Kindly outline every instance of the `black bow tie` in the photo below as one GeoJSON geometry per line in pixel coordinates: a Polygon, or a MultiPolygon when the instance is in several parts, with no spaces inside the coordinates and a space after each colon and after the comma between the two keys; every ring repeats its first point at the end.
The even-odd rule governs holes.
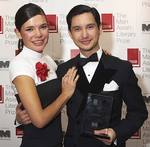
{"type": "Polygon", "coordinates": [[[95,53],[90,56],[91,57],[85,58],[81,58],[79,59],[79,63],[82,67],[83,66],[89,62],[94,62],[98,61],[98,58],[97,53],[95,53]]]}

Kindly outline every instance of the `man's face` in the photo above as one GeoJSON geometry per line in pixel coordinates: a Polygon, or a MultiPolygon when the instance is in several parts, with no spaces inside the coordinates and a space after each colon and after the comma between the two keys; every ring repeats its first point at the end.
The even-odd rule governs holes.
{"type": "Polygon", "coordinates": [[[72,18],[71,27],[70,35],[74,42],[79,48],[82,53],[86,55],[89,53],[96,52],[99,48],[99,46],[98,41],[99,43],[100,29],[97,25],[94,16],[91,14],[93,13],[82,13],[84,14],[77,15],[72,18]]]}

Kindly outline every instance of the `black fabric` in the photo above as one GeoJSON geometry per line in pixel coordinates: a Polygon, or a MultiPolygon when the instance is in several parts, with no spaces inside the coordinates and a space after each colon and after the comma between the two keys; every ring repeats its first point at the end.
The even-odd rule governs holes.
{"type": "MultiPolygon", "coordinates": [[[[62,142],[62,136],[61,119],[60,114],[55,118],[43,128],[38,128],[36,127],[32,124],[24,125],[23,129],[24,133],[22,141],[21,147],[54,147],[61,144],[62,142]]],[[[61,85],[59,80],[57,79],[55,79],[42,84],[41,84],[36,87],[37,89],[38,95],[39,95],[42,106],[44,108],[54,101],[58,96],[60,93],[60,87],[61,85]]]]}
{"type": "Polygon", "coordinates": [[[83,66],[89,62],[94,62],[98,61],[98,58],[97,53],[95,53],[90,56],[91,57],[85,58],[80,58],[79,62],[81,66],[83,66]]]}
{"type": "Polygon", "coordinates": [[[107,92],[108,93],[103,93],[97,94],[89,93],[87,99],[86,103],[86,107],[85,108],[82,116],[81,127],[81,134],[84,135],[94,135],[94,130],[102,129],[111,127],[110,126],[110,121],[112,109],[113,100],[113,96],[107,92]]]}
{"type": "Polygon", "coordinates": [[[78,109],[77,117],[78,119],[79,114],[83,113],[82,112],[85,108],[87,99],[85,98],[87,98],[87,94],[90,93],[101,93],[101,92],[103,89],[105,83],[109,83],[112,80],[113,76],[116,72],[116,70],[112,69],[105,69],[101,61],[100,61],[94,75],[93,76],[93,77],[90,83],[88,81],[86,77],[85,73],[83,69],[80,65],[77,66],[78,70],[78,75],[79,73],[80,77],[77,83],[77,85],[78,89],[83,96],[83,99],[82,97],[81,102],[78,109]]]}
{"type": "MultiPolygon", "coordinates": [[[[92,79],[91,83],[89,83],[84,72],[82,68],[79,64],[79,55],[76,57],[60,65],[57,70],[57,75],[61,78],[66,72],[70,67],[77,66],[78,70],[81,75],[77,84],[77,88],[74,94],[70,100],[67,104],[67,108],[68,122],[67,131],[65,135],[64,143],[64,147],[108,147],[95,138],[82,136],[80,134],[81,125],[82,111],[79,111],[79,108],[83,108],[81,106],[86,93],[89,92],[89,89],[94,93],[101,90],[101,86],[103,85],[103,81],[107,83],[111,82],[112,80],[116,82],[119,87],[118,96],[113,95],[114,99],[113,101],[112,112],[110,123],[110,127],[114,129],[117,135],[117,147],[125,147],[125,141],[130,138],[132,134],[138,130],[147,118],[148,114],[141,92],[140,88],[139,88],[137,83],[137,79],[134,73],[131,65],[128,61],[120,60],[119,58],[108,55],[106,55],[103,53],[99,64],[92,79]],[[123,100],[127,106],[127,115],[125,119],[121,120],[121,112],[122,106],[123,100]],[[104,69],[102,74],[102,68],[104,69]]],[[[112,143],[111,147],[115,145],[112,143]]]]}

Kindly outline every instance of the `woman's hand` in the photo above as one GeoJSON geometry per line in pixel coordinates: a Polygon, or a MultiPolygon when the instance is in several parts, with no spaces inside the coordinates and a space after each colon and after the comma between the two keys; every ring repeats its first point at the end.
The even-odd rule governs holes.
{"type": "Polygon", "coordinates": [[[16,116],[18,121],[24,124],[26,124],[30,123],[30,119],[31,117],[32,124],[39,128],[42,128],[56,117],[60,112],[66,103],[72,95],[74,92],[78,78],[76,75],[77,70],[74,68],[70,68],[72,69],[69,69],[65,76],[65,77],[62,78],[62,91],[60,95],[56,98],[56,100],[51,103],[45,108],[43,109],[41,104],[40,99],[37,92],[34,80],[31,77],[22,75],[23,76],[19,76],[13,81],[19,94],[20,99],[23,104],[23,105],[26,110],[20,111],[22,109],[17,108],[16,111],[17,115],[16,116]],[[24,112],[28,112],[26,113],[29,114],[29,118],[27,114],[24,112]],[[19,115],[21,118],[21,119],[18,117],[19,115]]]}
{"type": "Polygon", "coordinates": [[[25,109],[21,109],[22,105],[22,103],[19,103],[16,108],[16,118],[17,122],[24,125],[32,123],[31,122],[31,120],[26,110],[25,109]]]}
{"type": "Polygon", "coordinates": [[[77,69],[74,67],[73,67],[69,69],[62,79],[62,94],[66,95],[65,96],[65,97],[70,98],[73,94],[75,90],[76,86],[76,83],[79,77],[79,75],[77,75],[77,69]]]}

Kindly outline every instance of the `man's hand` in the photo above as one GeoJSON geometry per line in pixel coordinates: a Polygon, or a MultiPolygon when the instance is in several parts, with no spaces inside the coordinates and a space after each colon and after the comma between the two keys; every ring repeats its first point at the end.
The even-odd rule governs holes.
{"type": "Polygon", "coordinates": [[[19,103],[16,108],[16,119],[18,123],[25,125],[26,124],[30,124],[31,122],[31,120],[26,110],[24,108],[23,110],[21,109],[22,105],[23,104],[19,103]]]}
{"type": "Polygon", "coordinates": [[[116,138],[116,134],[114,130],[111,128],[106,128],[108,129],[96,130],[94,132],[95,135],[100,135],[100,136],[104,134],[109,136],[109,139],[97,137],[97,139],[101,141],[105,144],[107,145],[111,145],[116,138]]]}

